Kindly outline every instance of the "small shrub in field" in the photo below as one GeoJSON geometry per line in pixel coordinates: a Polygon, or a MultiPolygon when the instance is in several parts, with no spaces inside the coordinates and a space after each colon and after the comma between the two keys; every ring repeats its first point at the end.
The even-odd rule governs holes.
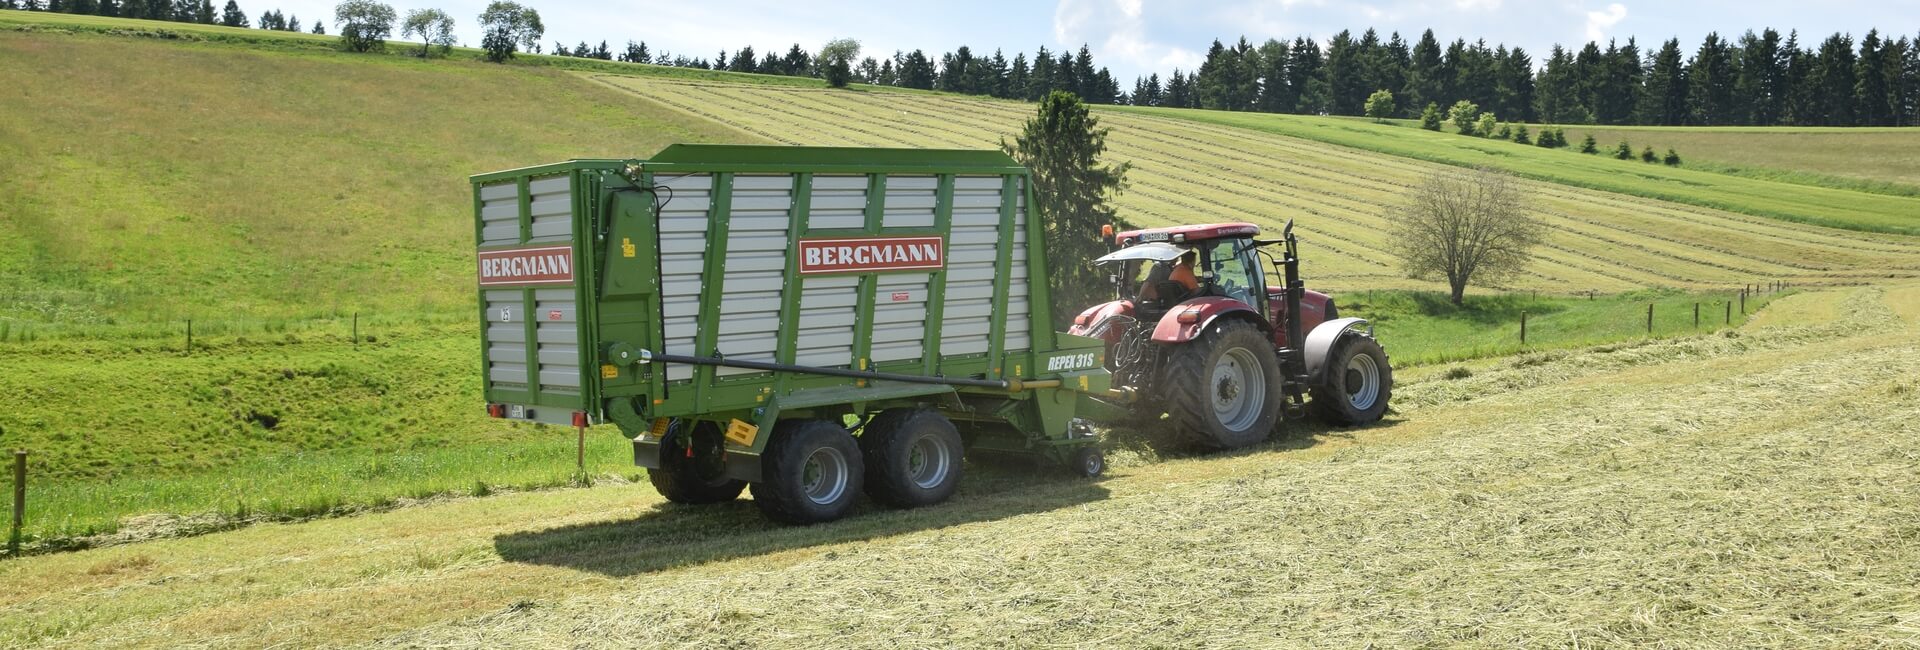
{"type": "Polygon", "coordinates": [[[1496,137],[1495,129],[1498,125],[1498,121],[1495,114],[1489,112],[1481,115],[1478,119],[1474,128],[1474,133],[1484,137],[1496,137]]]}
{"type": "Polygon", "coordinates": [[[1460,100],[1449,109],[1448,114],[1456,129],[1461,135],[1473,135],[1480,112],[1479,107],[1471,101],[1465,100],[1460,100]]]}
{"type": "Polygon", "coordinates": [[[1658,162],[1659,158],[1651,147],[1652,146],[1646,146],[1642,151],[1640,156],[1642,161],[1646,163],[1653,163],[1658,162]]]}
{"type": "Polygon", "coordinates": [[[1614,153],[1614,157],[1621,160],[1630,160],[1633,156],[1633,152],[1630,145],[1627,140],[1622,140],[1616,147],[1614,153]]]}
{"type": "MultiPolygon", "coordinates": [[[[1519,124],[1513,130],[1511,140],[1516,143],[1524,145],[1532,143],[1528,129],[1525,124],[1519,124]]],[[[1543,138],[1546,133],[1543,132],[1543,138]]]]}
{"type": "Polygon", "coordinates": [[[1668,166],[1678,166],[1683,162],[1674,149],[1669,148],[1666,153],[1663,159],[1664,164],[1668,166]]]}
{"type": "Polygon", "coordinates": [[[1580,149],[1580,153],[1593,154],[1598,154],[1597,143],[1593,135],[1589,133],[1584,139],[1580,149]]]}
{"type": "Polygon", "coordinates": [[[1421,128],[1432,131],[1441,131],[1442,118],[1439,110],[1437,104],[1430,102],[1423,111],[1421,117],[1421,128]]]}
{"type": "Polygon", "coordinates": [[[1493,136],[1495,139],[1504,140],[1508,140],[1512,139],[1512,126],[1507,124],[1501,124],[1493,136]]]}

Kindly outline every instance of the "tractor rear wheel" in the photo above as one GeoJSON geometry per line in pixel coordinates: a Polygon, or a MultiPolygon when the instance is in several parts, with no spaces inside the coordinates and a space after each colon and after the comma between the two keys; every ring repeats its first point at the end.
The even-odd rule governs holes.
{"type": "Polygon", "coordinates": [[[1350,331],[1336,342],[1322,369],[1322,379],[1310,388],[1309,409],[1323,422],[1337,426],[1348,426],[1371,423],[1380,419],[1388,407],[1393,385],[1392,370],[1383,349],[1375,339],[1350,331]]]}
{"type": "Polygon", "coordinates": [[[727,477],[724,456],[724,437],[717,423],[704,421],[693,423],[683,420],[675,420],[660,446],[660,468],[648,471],[648,480],[660,494],[671,502],[687,504],[705,504],[720,503],[734,500],[746,486],[746,482],[727,477]],[[692,429],[681,434],[690,423],[692,429]]]}
{"type": "Polygon", "coordinates": [[[943,502],[953,494],[961,477],[963,450],[961,437],[951,421],[936,411],[925,409],[898,408],[885,411],[872,418],[858,439],[868,476],[865,485],[866,493],[877,502],[893,507],[910,508],[943,502]]]}
{"type": "Polygon", "coordinates": [[[755,504],[767,518],[784,523],[805,525],[839,519],[852,509],[863,482],[864,466],[856,441],[846,429],[831,421],[810,419],[779,421],[762,457],[762,482],[751,483],[750,490],[755,504]]]}
{"type": "Polygon", "coordinates": [[[1196,339],[1180,345],[1172,352],[1161,386],[1172,425],[1183,440],[1199,448],[1226,449],[1250,446],[1266,439],[1278,420],[1281,406],[1281,378],[1273,345],[1255,326],[1241,320],[1221,320],[1214,323],[1196,339]]]}

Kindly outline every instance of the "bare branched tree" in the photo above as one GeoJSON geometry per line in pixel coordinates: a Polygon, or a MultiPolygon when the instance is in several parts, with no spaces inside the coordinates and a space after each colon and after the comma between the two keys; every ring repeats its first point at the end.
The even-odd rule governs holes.
{"type": "Polygon", "coordinates": [[[1453,304],[1460,305],[1470,280],[1493,281],[1518,273],[1531,259],[1531,249],[1545,237],[1545,226],[1531,215],[1524,196],[1506,173],[1484,167],[1473,170],[1440,170],[1431,176],[1409,196],[1404,204],[1388,208],[1386,216],[1392,224],[1391,249],[1402,258],[1405,271],[1414,278],[1443,277],[1449,284],[1453,304]]]}

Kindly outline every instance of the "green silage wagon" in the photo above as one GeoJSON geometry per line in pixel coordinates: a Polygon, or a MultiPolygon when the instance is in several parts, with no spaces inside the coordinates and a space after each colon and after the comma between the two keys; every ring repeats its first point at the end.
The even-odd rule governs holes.
{"type": "Polygon", "coordinates": [[[737,146],[674,145],[645,160],[579,160],[472,176],[486,402],[492,416],[576,427],[610,422],[632,439],[635,457],[667,499],[695,503],[732,500],[749,485],[761,510],[781,521],[807,523],[838,518],[862,490],[884,504],[907,507],[937,502],[951,495],[967,454],[982,451],[1038,454],[1090,475],[1104,467],[1093,436],[1075,414],[1113,408],[1103,340],[1056,332],[1049,322],[1048,263],[1040,222],[1030,217],[1030,172],[999,152],[737,146]]]}

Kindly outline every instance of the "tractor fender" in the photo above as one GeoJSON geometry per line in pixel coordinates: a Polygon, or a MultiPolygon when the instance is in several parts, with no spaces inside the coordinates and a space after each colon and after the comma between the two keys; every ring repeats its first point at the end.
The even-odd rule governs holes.
{"type": "Polygon", "coordinates": [[[1306,335],[1303,350],[1307,375],[1311,384],[1319,384],[1321,377],[1321,368],[1335,345],[1343,335],[1353,328],[1368,323],[1366,319],[1349,317],[1326,321],[1315,327],[1306,335]]]}
{"type": "Polygon", "coordinates": [[[1216,320],[1226,315],[1243,313],[1265,330],[1269,327],[1256,311],[1244,302],[1227,297],[1206,297],[1190,300],[1175,307],[1161,317],[1152,336],[1153,341],[1161,343],[1184,343],[1195,338],[1216,320]]]}
{"type": "Polygon", "coordinates": [[[1095,336],[1111,343],[1117,342],[1124,333],[1125,328],[1110,328],[1107,321],[1116,316],[1132,316],[1135,304],[1130,300],[1116,300],[1090,307],[1077,316],[1068,330],[1069,334],[1081,336],[1095,336]]]}

